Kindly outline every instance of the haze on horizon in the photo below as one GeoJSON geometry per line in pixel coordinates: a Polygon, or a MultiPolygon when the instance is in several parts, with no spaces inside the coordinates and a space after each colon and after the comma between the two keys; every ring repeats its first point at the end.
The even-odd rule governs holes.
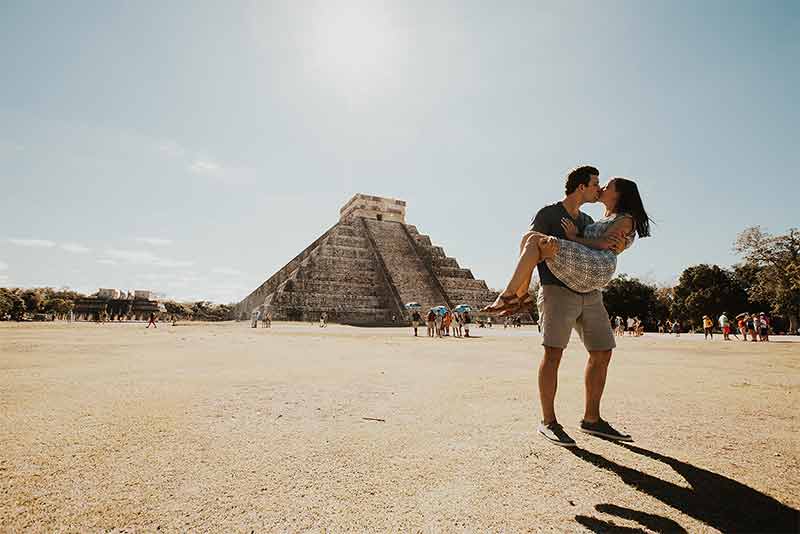
{"type": "MultiPolygon", "coordinates": [[[[349,2],[90,2],[64,3],[6,2],[0,6],[0,214],[0,286],[67,286],[89,293],[100,287],[153,290],[179,300],[239,301],[336,222],[339,208],[356,192],[406,199],[408,220],[493,288],[506,284],[520,236],[539,207],[562,198],[565,171],[582,162],[599,166],[603,179],[618,174],[636,179],[655,224],[653,234],[620,257],[620,271],[657,283],[672,283],[685,267],[701,263],[734,264],[733,242],[738,232],[756,224],[778,234],[797,224],[796,149],[800,116],[797,105],[800,5],[796,2],[508,2],[500,6],[479,2],[349,2]]],[[[599,217],[599,205],[585,210],[599,217]]]]}

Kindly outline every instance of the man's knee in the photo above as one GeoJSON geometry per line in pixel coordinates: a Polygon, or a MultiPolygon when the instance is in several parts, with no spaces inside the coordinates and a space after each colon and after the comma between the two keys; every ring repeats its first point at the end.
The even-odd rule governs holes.
{"type": "Polygon", "coordinates": [[[591,364],[608,365],[612,356],[613,350],[609,350],[605,351],[593,351],[589,352],[589,359],[591,364]]]}
{"type": "Polygon", "coordinates": [[[545,346],[544,349],[543,362],[552,365],[558,365],[562,357],[564,349],[559,347],[551,347],[545,346]]]}

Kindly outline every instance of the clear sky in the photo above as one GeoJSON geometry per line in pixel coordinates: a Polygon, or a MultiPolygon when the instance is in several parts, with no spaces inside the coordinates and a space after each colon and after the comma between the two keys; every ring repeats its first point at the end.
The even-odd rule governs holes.
{"type": "MultiPolygon", "coordinates": [[[[155,290],[175,298],[229,302],[242,298],[337,221],[339,207],[357,191],[407,200],[408,220],[492,287],[503,286],[512,268],[519,238],[537,208],[562,198],[564,173],[576,164],[591,163],[601,169],[601,181],[618,174],[636,179],[655,225],[651,239],[641,240],[620,258],[619,270],[660,284],[672,282],[686,266],[701,263],[734,264],[733,241],[740,230],[758,224],[775,233],[797,225],[800,53],[800,1],[456,2],[421,1],[151,2],[42,2],[25,0],[0,2],[0,286],[69,286],[86,292],[101,287],[155,290]]],[[[588,205],[586,211],[597,218],[601,207],[588,205]]]]}

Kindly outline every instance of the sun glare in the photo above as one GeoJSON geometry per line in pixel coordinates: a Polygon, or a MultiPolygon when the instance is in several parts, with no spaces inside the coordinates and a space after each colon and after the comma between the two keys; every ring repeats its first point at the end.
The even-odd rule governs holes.
{"type": "Polygon", "coordinates": [[[375,82],[391,69],[397,53],[397,39],[392,27],[388,14],[382,10],[380,4],[371,2],[362,2],[341,4],[333,2],[319,5],[313,14],[311,31],[312,59],[317,69],[339,81],[349,83],[366,83],[371,80],[375,82]]]}

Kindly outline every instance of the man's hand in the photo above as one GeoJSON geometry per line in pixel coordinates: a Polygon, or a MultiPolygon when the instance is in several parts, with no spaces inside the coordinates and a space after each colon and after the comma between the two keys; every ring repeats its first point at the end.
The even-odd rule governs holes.
{"type": "Polygon", "coordinates": [[[557,239],[551,236],[540,238],[539,246],[540,252],[540,261],[542,261],[554,257],[558,251],[558,243],[557,239]]]}
{"type": "Polygon", "coordinates": [[[568,240],[574,240],[577,236],[577,228],[571,220],[567,218],[562,218],[561,225],[568,240]]]}

